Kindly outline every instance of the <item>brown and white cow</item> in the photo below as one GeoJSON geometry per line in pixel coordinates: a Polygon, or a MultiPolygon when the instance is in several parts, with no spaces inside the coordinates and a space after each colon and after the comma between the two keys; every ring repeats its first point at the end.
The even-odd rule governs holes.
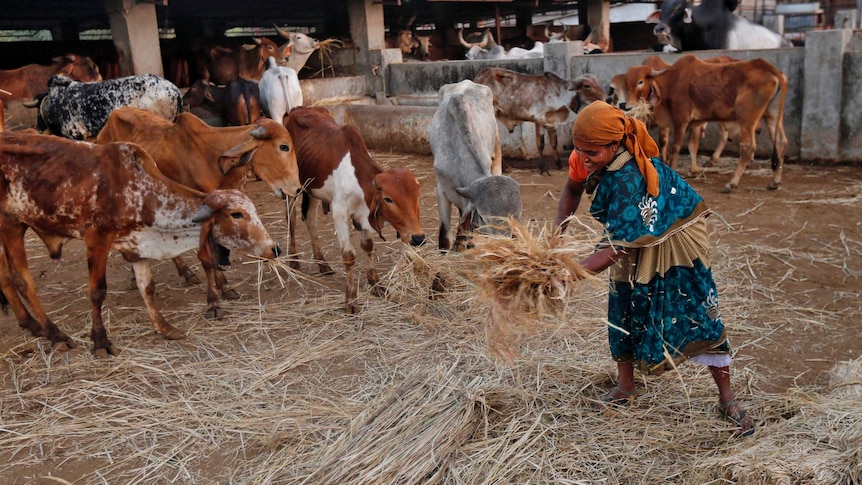
{"type": "Polygon", "coordinates": [[[121,143],[98,145],[39,134],[29,131],[0,134],[0,287],[7,303],[11,306],[21,326],[59,346],[74,347],[73,342],[51,320],[37,297],[34,281],[28,267],[24,238],[27,229],[32,229],[43,241],[52,259],[60,259],[63,244],[70,239],[81,239],[86,247],[89,272],[88,293],[92,308],[91,336],[96,356],[116,355],[118,351],[109,340],[102,320],[102,307],[107,294],[106,267],[110,250],[115,249],[134,265],[137,282],[153,327],[167,339],[180,339],[185,335],[167,322],[156,307],[150,261],[172,258],[192,248],[198,248],[198,256],[208,272],[228,262],[224,250],[240,251],[267,258],[278,257],[279,249],[268,234],[248,197],[236,190],[203,193],[174,182],[163,175],[147,152],[135,144],[121,143]]]}
{"type": "MultiPolygon", "coordinates": [[[[99,144],[120,141],[132,142],[144,147],[167,177],[182,184],[204,192],[220,189],[242,189],[250,171],[272,188],[275,195],[283,199],[296,194],[301,186],[293,140],[284,125],[262,117],[257,124],[237,127],[210,127],[191,113],[181,113],[173,124],[147,111],[128,107],[113,111],[97,139],[99,144]]],[[[224,298],[235,299],[240,296],[228,286],[222,271],[211,275],[207,272],[207,316],[214,319],[222,316],[216,286],[224,298]]],[[[180,275],[194,283],[197,279],[182,259],[178,257],[174,259],[180,275]]]]}
{"type": "MultiPolygon", "coordinates": [[[[350,240],[351,222],[361,230],[361,247],[368,257],[367,279],[373,291],[379,292],[379,277],[373,265],[373,231],[382,236],[383,225],[387,222],[394,227],[399,238],[404,242],[415,246],[425,243],[425,236],[419,221],[419,203],[420,185],[413,173],[406,169],[383,169],[372,158],[357,128],[351,125],[340,126],[324,107],[300,107],[292,110],[287,118],[286,125],[296,144],[300,178],[305,188],[303,195],[303,215],[311,238],[313,255],[322,273],[332,273],[325,261],[319,244],[316,227],[316,212],[322,201],[330,205],[338,242],[347,274],[346,302],[349,312],[356,312],[357,289],[353,271],[356,258],[354,248],[350,240]]],[[[297,254],[294,229],[295,219],[291,214],[289,218],[289,255],[297,254]]]]}
{"type": "Polygon", "coordinates": [[[597,77],[592,74],[584,74],[571,81],[565,80],[550,72],[539,75],[528,75],[505,69],[492,67],[484,69],[475,76],[474,82],[490,87],[493,95],[496,116],[511,133],[520,122],[531,122],[535,124],[536,139],[540,160],[544,150],[544,130],[547,130],[555,163],[561,167],[556,134],[557,126],[567,121],[573,113],[577,113],[582,107],[594,101],[605,99],[605,94],[597,77]]]}
{"type": "Polygon", "coordinates": [[[652,106],[655,123],[660,127],[673,126],[674,136],[670,158],[666,163],[675,167],[686,131],[693,122],[719,121],[736,123],[739,127],[740,158],[734,174],[722,191],[729,192],[737,186],[744,170],[753,158],[756,146],[756,129],[762,117],[765,121],[773,145],[772,157],[773,179],[767,188],[771,190],[777,189],[781,182],[784,154],[787,141],[783,126],[784,105],[787,93],[787,78],[782,72],[763,59],[726,63],[707,63],[690,54],[682,57],[671,66],[659,70],[648,66],[634,66],[627,69],[624,80],[626,104],[646,102],[652,106]]]}
{"type": "Polygon", "coordinates": [[[61,74],[74,80],[83,82],[98,81],[102,79],[97,66],[89,57],[72,54],[53,58],[50,65],[31,64],[13,70],[0,70],[0,131],[5,131],[5,119],[2,106],[10,101],[35,97],[37,95],[48,91],[48,79],[55,74],[61,74]]]}

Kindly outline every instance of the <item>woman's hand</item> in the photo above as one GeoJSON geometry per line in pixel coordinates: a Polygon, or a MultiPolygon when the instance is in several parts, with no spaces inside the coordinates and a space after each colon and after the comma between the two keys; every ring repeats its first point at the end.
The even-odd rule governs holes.
{"type": "Polygon", "coordinates": [[[611,247],[607,247],[598,250],[582,260],[581,259],[580,265],[588,271],[595,274],[603,271],[618,261],[625,254],[624,250],[611,247]]]}

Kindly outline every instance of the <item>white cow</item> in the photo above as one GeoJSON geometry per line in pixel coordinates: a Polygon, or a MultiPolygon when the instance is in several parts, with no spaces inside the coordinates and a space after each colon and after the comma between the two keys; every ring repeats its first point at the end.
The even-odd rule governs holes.
{"type": "Polygon", "coordinates": [[[259,83],[260,98],[263,111],[272,119],[283,124],[285,116],[294,108],[303,105],[303,98],[297,72],[291,68],[277,65],[276,60],[270,56],[267,61],[267,69],[263,74],[259,83]]]}
{"type": "Polygon", "coordinates": [[[429,138],[434,160],[433,165],[437,180],[437,192],[440,227],[438,246],[440,250],[449,250],[452,245],[450,238],[451,205],[458,207],[460,214],[459,225],[453,250],[458,250],[462,244],[466,244],[472,230],[488,231],[493,230],[488,224],[500,224],[499,218],[511,216],[520,217],[522,205],[518,183],[512,179],[502,175],[502,160],[500,143],[491,90],[486,86],[465,80],[458,83],[444,85],[438,90],[439,105],[429,127],[429,138]]]}
{"type": "Polygon", "coordinates": [[[299,73],[306,63],[308,59],[319,47],[319,41],[305,34],[296,32],[290,32],[275,26],[281,36],[289,41],[280,47],[286,59],[286,67],[290,67],[299,73]]]}

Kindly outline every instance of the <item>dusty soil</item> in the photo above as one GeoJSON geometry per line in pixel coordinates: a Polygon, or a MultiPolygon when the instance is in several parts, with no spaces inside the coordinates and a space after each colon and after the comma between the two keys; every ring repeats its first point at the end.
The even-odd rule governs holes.
{"type": "MultiPolygon", "coordinates": [[[[862,259],[862,168],[847,166],[819,166],[797,163],[786,166],[783,186],[777,191],[766,191],[771,174],[765,161],[756,161],[743,178],[740,187],[731,194],[718,193],[730,176],[735,159],[724,157],[718,167],[709,169],[704,176],[690,181],[716,213],[710,221],[715,248],[744,247],[743,257],[731,265],[757,282],[751,289],[754,306],[741,314],[767,322],[773,330],[766,338],[747,344],[736,362],[760,376],[760,388],[777,393],[794,386],[812,383],[835,362],[859,357],[862,344],[859,330],[862,259]]],[[[89,306],[86,300],[86,269],[80,241],[70,241],[59,264],[50,261],[37,241],[29,242],[31,264],[45,304],[60,327],[89,350],[89,306]]],[[[554,169],[544,176],[535,169],[510,169],[509,174],[521,183],[525,220],[552,222],[567,172],[554,169]]],[[[112,257],[109,278],[110,293],[105,308],[113,319],[134,313],[141,326],[140,338],[123,341],[124,346],[164,345],[145,335],[148,324],[137,290],[129,290],[129,270],[118,255],[112,257]]],[[[431,244],[436,247],[438,221],[431,156],[375,153],[385,166],[408,166],[416,172],[424,188],[421,201],[422,220],[431,244]]],[[[158,298],[167,313],[187,310],[191,303],[201,310],[206,296],[203,286],[185,286],[169,261],[155,266],[158,298]]],[[[261,290],[272,302],[325,296],[336,302],[344,287],[338,253],[333,247],[332,231],[328,216],[321,225],[326,242],[326,253],[337,274],[321,278],[329,288],[316,295],[290,295],[275,283],[261,290]]],[[[271,232],[286,246],[283,202],[270,195],[260,182],[251,182],[248,188],[271,232]]],[[[0,317],[0,354],[4,360],[38,346],[36,340],[20,328],[12,315],[0,317]]],[[[239,258],[227,276],[246,296],[258,293],[252,265],[243,265],[239,258]]],[[[398,244],[389,226],[384,232],[388,242],[377,241],[379,271],[384,275],[393,264],[386,250],[398,244]]],[[[18,475],[3,477],[3,483],[54,483],[37,481],[32,468],[18,475]]],[[[5,395],[14,384],[10,375],[0,376],[5,395]]],[[[578,213],[588,220],[585,202],[578,213]]],[[[315,268],[307,263],[302,269],[311,273],[315,268]]],[[[223,307],[230,313],[231,302],[224,302],[223,307]]],[[[730,327],[744,322],[727,321],[730,327]]],[[[191,254],[186,261],[197,263],[191,254]]],[[[198,263],[192,267],[201,275],[198,263]]],[[[310,251],[305,242],[300,249],[310,251]]]]}

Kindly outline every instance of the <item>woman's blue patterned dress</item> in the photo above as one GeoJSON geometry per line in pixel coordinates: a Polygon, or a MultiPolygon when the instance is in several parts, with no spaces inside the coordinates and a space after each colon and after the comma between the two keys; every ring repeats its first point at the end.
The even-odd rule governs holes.
{"type": "Polygon", "coordinates": [[[705,220],[709,212],[702,198],[673,170],[657,159],[651,159],[659,175],[659,195],[654,197],[647,193],[645,182],[635,162],[627,152],[623,152],[603,173],[594,191],[588,193],[592,201],[589,213],[604,225],[609,244],[626,250],[631,255],[616,268],[617,277],[611,277],[608,310],[610,347],[613,358],[619,362],[633,361],[642,372],[659,374],[692,356],[704,353],[728,353],[729,349],[719,311],[717,291],[709,264],[709,254],[705,220]],[[687,244],[695,238],[702,244],[687,244]],[[687,253],[679,247],[690,249],[687,253]]]}

